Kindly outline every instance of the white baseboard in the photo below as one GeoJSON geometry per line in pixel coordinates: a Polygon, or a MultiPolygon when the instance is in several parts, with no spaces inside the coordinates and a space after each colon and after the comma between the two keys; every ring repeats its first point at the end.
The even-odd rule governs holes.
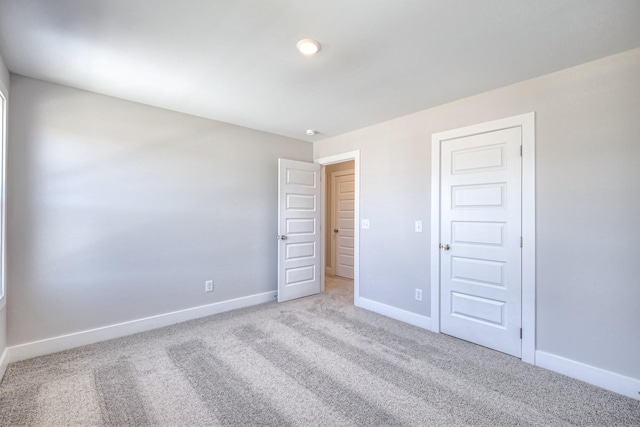
{"type": "MultiPolygon", "coordinates": [[[[541,351],[535,351],[535,365],[597,386],[640,401],[640,380],[615,373],[562,357],[541,351]]],[[[360,297],[355,300],[355,306],[416,326],[431,330],[431,317],[424,316],[364,298],[360,297]]]]}
{"type": "MultiPolygon", "coordinates": [[[[102,327],[47,339],[8,347],[8,363],[14,362],[78,347],[163,327],[182,322],[271,301],[275,301],[276,295],[275,291],[263,293],[173,312],[102,327]]],[[[7,350],[2,360],[4,364],[7,350]]]]}
{"type": "Polygon", "coordinates": [[[426,329],[431,329],[431,318],[381,303],[361,297],[355,299],[356,306],[406,323],[426,329]]]}
{"type": "Polygon", "coordinates": [[[0,382],[1,382],[3,378],[7,368],[9,361],[9,353],[8,348],[5,348],[0,359],[0,382]]]}
{"type": "Polygon", "coordinates": [[[640,401],[640,380],[625,376],[588,365],[569,359],[563,357],[540,351],[536,351],[535,356],[536,365],[541,367],[600,387],[629,397],[640,401]]]}

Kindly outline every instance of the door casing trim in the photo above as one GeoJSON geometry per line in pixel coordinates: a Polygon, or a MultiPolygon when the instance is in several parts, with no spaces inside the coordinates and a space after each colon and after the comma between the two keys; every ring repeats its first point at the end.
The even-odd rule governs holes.
{"type": "Polygon", "coordinates": [[[430,276],[431,290],[431,330],[440,334],[440,174],[440,159],[442,142],[451,139],[515,127],[520,127],[522,131],[522,233],[523,240],[522,255],[522,327],[523,331],[522,344],[522,361],[535,365],[536,333],[536,300],[535,255],[536,251],[535,232],[535,112],[534,112],[433,134],[431,148],[431,231],[430,246],[431,260],[430,276]]]}

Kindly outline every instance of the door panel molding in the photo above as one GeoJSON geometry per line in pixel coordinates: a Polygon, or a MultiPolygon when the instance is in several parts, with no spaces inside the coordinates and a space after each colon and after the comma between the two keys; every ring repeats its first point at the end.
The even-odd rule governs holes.
{"type": "MultiPolygon", "coordinates": [[[[441,167],[440,163],[442,142],[453,138],[457,138],[518,127],[522,130],[522,235],[523,239],[522,256],[522,360],[528,363],[535,364],[536,335],[535,326],[535,187],[535,112],[433,134],[431,156],[431,212],[434,213],[431,218],[431,330],[440,334],[440,255],[440,233],[441,167]]],[[[496,153],[488,153],[488,166],[497,167],[499,158],[496,153]]]]}
{"type": "MultiPolygon", "coordinates": [[[[335,179],[340,176],[347,175],[354,175],[354,184],[355,182],[355,169],[349,169],[345,170],[334,171],[329,174],[325,173],[326,183],[326,189],[331,189],[331,197],[326,200],[326,207],[325,216],[329,211],[331,214],[331,221],[326,220],[332,224],[327,224],[328,230],[332,230],[336,228],[335,219],[335,201],[336,197],[335,192],[335,179]]],[[[336,275],[335,256],[336,251],[335,244],[335,239],[331,239],[325,243],[328,245],[324,248],[330,248],[330,262],[331,266],[327,266],[327,259],[325,259],[325,269],[326,275],[332,276],[336,275]]],[[[327,235],[331,235],[334,233],[330,232],[331,233],[325,233],[325,240],[327,235]]]]}
{"type": "Polygon", "coordinates": [[[321,167],[316,164],[284,159],[278,159],[278,281],[277,285],[278,295],[278,302],[282,302],[319,293],[321,289],[322,277],[320,273],[321,261],[321,228],[320,224],[322,199],[321,188],[321,167]]]}
{"type": "Polygon", "coordinates": [[[521,358],[522,341],[520,337],[522,300],[521,295],[521,159],[521,128],[516,127],[507,129],[449,139],[441,144],[440,240],[450,248],[440,253],[440,331],[521,358]],[[499,244],[483,245],[482,238],[471,231],[477,222],[500,224],[502,228],[499,244]],[[461,224],[466,224],[467,233],[460,229],[461,224]],[[453,243],[454,240],[462,240],[470,243],[453,243]],[[463,235],[460,239],[454,239],[454,234],[463,235]]]}
{"type": "MultiPolygon", "coordinates": [[[[331,201],[332,205],[330,209],[332,214],[331,229],[342,229],[340,222],[340,218],[338,214],[339,210],[339,191],[336,191],[338,187],[339,178],[346,177],[352,177],[355,186],[355,176],[353,169],[331,172],[330,184],[332,189],[332,199],[331,201]]],[[[339,274],[340,270],[339,266],[340,264],[339,247],[338,243],[340,240],[340,233],[336,234],[338,235],[332,234],[331,250],[332,260],[332,266],[334,274],[342,277],[353,278],[351,277],[339,274]]],[[[353,221],[354,232],[355,230],[355,221],[353,221]]]]}

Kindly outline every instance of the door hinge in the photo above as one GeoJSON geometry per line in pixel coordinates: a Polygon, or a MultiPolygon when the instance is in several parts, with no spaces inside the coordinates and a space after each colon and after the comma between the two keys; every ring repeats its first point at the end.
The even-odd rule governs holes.
{"type": "Polygon", "coordinates": [[[523,147],[521,144],[520,149],[520,155],[522,158],[523,154],[523,147]]]}
{"type": "Polygon", "coordinates": [[[520,339],[524,338],[523,337],[523,330],[524,329],[520,328],[520,339]]]}
{"type": "Polygon", "coordinates": [[[523,237],[520,237],[520,247],[523,248],[523,237]]]}

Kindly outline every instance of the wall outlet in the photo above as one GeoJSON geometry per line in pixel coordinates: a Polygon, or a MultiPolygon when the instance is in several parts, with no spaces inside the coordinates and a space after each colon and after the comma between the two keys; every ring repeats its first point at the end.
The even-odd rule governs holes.
{"type": "Polygon", "coordinates": [[[423,292],[422,289],[417,289],[416,287],[415,292],[415,300],[420,301],[422,301],[423,292]]]}
{"type": "Polygon", "coordinates": [[[361,224],[361,228],[364,229],[369,229],[370,227],[370,223],[368,219],[362,219],[361,224]]]}
{"type": "Polygon", "coordinates": [[[214,283],[213,280],[209,280],[205,282],[205,292],[213,292],[214,287],[214,283]]]}

